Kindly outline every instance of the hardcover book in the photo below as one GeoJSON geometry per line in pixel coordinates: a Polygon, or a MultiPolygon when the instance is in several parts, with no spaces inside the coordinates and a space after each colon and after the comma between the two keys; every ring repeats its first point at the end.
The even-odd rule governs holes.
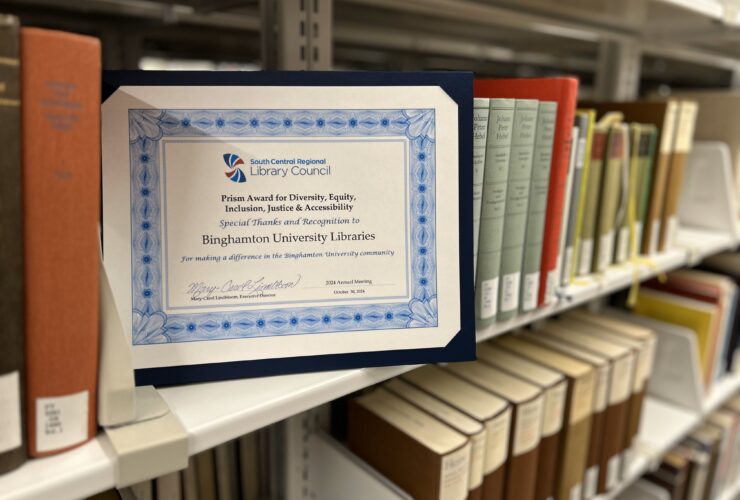
{"type": "Polygon", "coordinates": [[[473,235],[473,256],[474,274],[477,268],[477,260],[483,186],[489,113],[490,103],[490,99],[484,98],[474,98],[473,121],[473,235]]]}
{"type": "Polygon", "coordinates": [[[642,253],[642,247],[644,228],[646,224],[651,193],[654,161],[656,145],[658,134],[657,128],[653,125],[639,124],[641,132],[638,148],[639,163],[638,166],[638,179],[637,192],[638,202],[637,206],[636,239],[636,252],[642,253]]]}
{"type": "Polygon", "coordinates": [[[563,257],[563,262],[562,285],[565,286],[569,285],[574,274],[574,259],[576,240],[576,229],[578,214],[581,204],[581,197],[583,193],[584,168],[586,164],[586,156],[590,124],[590,117],[588,113],[578,112],[575,121],[578,133],[575,150],[575,160],[573,174],[567,227],[565,239],[565,249],[563,257]]]}
{"type": "Polygon", "coordinates": [[[566,182],[566,186],[563,207],[564,220],[561,226],[561,231],[559,241],[557,264],[556,270],[557,286],[565,286],[563,277],[566,271],[567,249],[567,232],[570,219],[570,214],[573,190],[573,179],[575,174],[576,160],[578,153],[578,140],[579,132],[578,127],[573,127],[572,138],[573,136],[571,151],[571,155],[566,182]]]}
{"type": "Polygon", "coordinates": [[[590,158],[588,181],[586,189],[580,238],[580,245],[578,253],[577,276],[584,276],[591,272],[594,262],[594,243],[596,235],[597,219],[599,208],[602,180],[604,168],[607,139],[609,131],[608,127],[597,125],[594,128],[590,158]]]}

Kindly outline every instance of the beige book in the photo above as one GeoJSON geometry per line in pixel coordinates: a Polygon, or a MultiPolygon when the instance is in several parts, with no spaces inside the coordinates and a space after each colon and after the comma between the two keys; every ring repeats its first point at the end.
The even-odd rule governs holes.
{"type": "Polygon", "coordinates": [[[598,493],[598,488],[603,440],[605,429],[605,419],[608,400],[608,394],[611,375],[611,365],[608,359],[585,350],[571,344],[565,343],[536,331],[524,330],[517,335],[523,339],[547,347],[591,365],[596,372],[596,379],[593,402],[593,409],[586,466],[583,478],[582,498],[586,500],[595,497],[598,493]]]}
{"type": "Polygon", "coordinates": [[[537,483],[535,489],[535,500],[546,500],[554,496],[558,453],[563,425],[563,418],[567,388],[567,382],[562,374],[544,367],[534,362],[505,350],[490,343],[480,343],[477,347],[477,353],[478,359],[532,384],[540,388],[543,392],[543,413],[537,470],[537,483]]]}
{"type": "Polygon", "coordinates": [[[512,430],[509,445],[509,456],[506,467],[506,478],[503,497],[509,500],[533,500],[535,491],[543,406],[543,395],[540,389],[485,363],[475,361],[462,363],[452,363],[445,368],[450,372],[508,401],[512,408],[512,430]]]}
{"type": "Polygon", "coordinates": [[[496,345],[500,346],[561,373],[568,379],[568,389],[564,419],[566,423],[562,438],[558,460],[559,465],[557,475],[556,500],[568,500],[582,497],[582,484],[588,452],[596,374],[592,367],[572,357],[564,355],[554,350],[508,335],[496,339],[496,345]]]}
{"type": "Polygon", "coordinates": [[[457,377],[434,365],[428,365],[402,375],[402,379],[450,405],[484,425],[486,434],[483,471],[483,499],[488,500],[499,500],[503,498],[505,467],[508,456],[509,440],[511,421],[511,408],[506,401],[457,377]]]}
{"type": "Polygon", "coordinates": [[[378,389],[352,400],[349,407],[348,438],[349,449],[417,500],[465,500],[468,494],[468,481],[471,447],[469,439],[410,403],[382,388],[378,389]]]}
{"type": "Polygon", "coordinates": [[[471,452],[468,488],[468,500],[482,499],[483,485],[483,467],[486,435],[485,428],[480,422],[468,416],[451,406],[399,378],[395,378],[383,385],[386,389],[421,409],[463,435],[467,436],[471,444],[471,452]]]}
{"type": "Polygon", "coordinates": [[[715,472],[713,490],[715,494],[723,490],[728,484],[733,485],[737,481],[737,477],[730,477],[729,473],[731,469],[731,461],[734,449],[738,426],[737,416],[731,410],[724,408],[720,408],[709,414],[706,419],[707,423],[711,424],[722,429],[723,433],[716,470],[715,472]]]}

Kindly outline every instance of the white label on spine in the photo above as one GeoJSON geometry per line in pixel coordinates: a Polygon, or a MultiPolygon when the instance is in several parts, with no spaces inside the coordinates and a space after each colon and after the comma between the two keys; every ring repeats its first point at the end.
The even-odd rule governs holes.
{"type": "Polygon", "coordinates": [[[673,247],[675,243],[678,229],[678,217],[674,215],[669,217],[667,221],[666,244],[666,249],[674,248],[673,247]]]}
{"type": "Polygon", "coordinates": [[[78,444],[87,439],[89,400],[88,390],[64,396],[43,398],[36,398],[36,447],[39,452],[58,450],[78,444]]]}
{"type": "Polygon", "coordinates": [[[529,311],[535,309],[537,305],[537,296],[538,296],[540,272],[534,272],[525,275],[523,281],[522,308],[523,311],[529,311]]]}
{"type": "Polygon", "coordinates": [[[468,495],[468,478],[470,467],[470,443],[456,451],[442,458],[439,499],[442,500],[464,500],[468,495]]]}
{"type": "Polygon", "coordinates": [[[616,486],[618,482],[619,478],[620,467],[621,461],[621,454],[616,454],[609,459],[607,463],[606,483],[605,485],[607,490],[610,490],[616,486]]]}
{"type": "Polygon", "coordinates": [[[594,465],[586,470],[584,478],[584,483],[583,498],[587,499],[595,497],[597,493],[599,470],[599,465],[594,465]]]}
{"type": "Polygon", "coordinates": [[[530,402],[520,404],[517,409],[515,424],[515,428],[513,436],[514,441],[512,449],[513,456],[518,456],[534,449],[539,443],[541,435],[542,423],[543,398],[540,396],[530,402]]]}
{"type": "Polygon", "coordinates": [[[569,493],[569,500],[581,500],[582,488],[582,483],[578,483],[572,487],[569,493]]]}
{"type": "Polygon", "coordinates": [[[637,244],[637,253],[639,254],[641,253],[641,249],[643,232],[643,226],[641,221],[636,221],[635,224],[635,237],[637,244]]]}
{"type": "Polygon", "coordinates": [[[606,270],[612,260],[614,249],[614,231],[612,230],[600,236],[597,265],[597,270],[601,272],[606,270]]]}
{"type": "Polygon", "coordinates": [[[0,376],[0,453],[12,450],[21,446],[22,442],[21,420],[20,381],[19,371],[14,371],[0,376]]]}
{"type": "Polygon", "coordinates": [[[507,458],[507,453],[509,444],[509,440],[511,420],[511,409],[507,408],[504,412],[490,420],[486,424],[486,449],[484,471],[485,476],[496,470],[503,465],[507,458]]]}
{"type": "Polygon", "coordinates": [[[593,256],[593,241],[591,238],[582,240],[581,245],[581,249],[579,257],[578,270],[578,275],[583,276],[588,274],[591,272],[593,256]]]}
{"type": "Polygon", "coordinates": [[[548,272],[546,284],[546,291],[544,299],[544,304],[548,305],[553,303],[555,299],[555,292],[557,284],[557,281],[559,266],[554,269],[548,272]]]}
{"type": "Polygon", "coordinates": [[[504,312],[514,310],[518,307],[519,289],[521,278],[521,273],[518,272],[508,274],[503,277],[502,286],[501,307],[501,311],[504,312]]]}
{"type": "Polygon", "coordinates": [[[563,381],[547,390],[545,393],[545,399],[542,423],[542,436],[547,437],[559,432],[562,427],[566,395],[567,395],[567,382],[563,381]]]}
{"type": "Polygon", "coordinates": [[[616,255],[616,261],[619,263],[625,262],[628,258],[629,246],[629,227],[620,227],[619,232],[616,255]]]}
{"type": "Polygon", "coordinates": [[[486,434],[485,430],[476,434],[471,437],[471,454],[470,463],[469,490],[473,490],[481,486],[483,479],[483,473],[486,445],[486,434]]]}
{"type": "Polygon", "coordinates": [[[481,292],[481,319],[488,319],[496,315],[498,298],[498,277],[482,281],[481,292]]]}
{"type": "Polygon", "coordinates": [[[650,237],[649,254],[652,255],[656,254],[658,250],[659,238],[661,227],[661,223],[660,219],[655,219],[652,225],[650,237]]]}
{"type": "Polygon", "coordinates": [[[561,282],[563,286],[567,286],[570,281],[570,276],[572,271],[573,261],[573,246],[569,246],[565,248],[565,254],[563,264],[563,272],[561,278],[561,282]]]}

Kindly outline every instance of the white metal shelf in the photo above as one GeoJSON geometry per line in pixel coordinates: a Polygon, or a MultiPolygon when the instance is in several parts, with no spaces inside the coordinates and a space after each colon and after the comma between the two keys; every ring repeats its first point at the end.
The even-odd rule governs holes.
{"type": "MultiPolygon", "coordinates": [[[[396,366],[301,374],[198,384],[160,389],[160,393],[188,432],[191,455],[352,392],[404,373],[415,366],[396,366]]],[[[107,440],[102,434],[91,442],[72,451],[49,458],[30,460],[16,471],[0,476],[0,500],[81,498],[115,486],[115,455],[109,451],[107,440]]],[[[673,250],[656,256],[650,263],[616,265],[600,276],[580,279],[576,284],[559,292],[560,300],[556,304],[518,317],[477,333],[477,341],[488,339],[629,286],[635,273],[643,280],[694,262],[697,255],[705,255],[734,246],[735,242],[727,238],[719,246],[716,237],[707,240],[707,247],[673,250]]],[[[716,399],[718,405],[724,396],[718,395],[716,399]]],[[[714,404],[714,392],[709,400],[714,404]]]]}

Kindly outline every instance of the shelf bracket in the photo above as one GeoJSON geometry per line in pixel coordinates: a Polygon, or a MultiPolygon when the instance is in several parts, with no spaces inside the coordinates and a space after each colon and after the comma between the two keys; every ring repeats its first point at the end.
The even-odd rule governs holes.
{"type": "Polygon", "coordinates": [[[621,101],[637,99],[639,88],[642,54],[639,44],[635,41],[604,41],[599,42],[597,68],[595,82],[596,99],[621,101]]]}
{"type": "Polygon", "coordinates": [[[262,27],[262,49],[263,69],[272,70],[330,70],[332,65],[332,22],[333,0],[293,0],[289,1],[271,0],[261,0],[262,27]]]}

